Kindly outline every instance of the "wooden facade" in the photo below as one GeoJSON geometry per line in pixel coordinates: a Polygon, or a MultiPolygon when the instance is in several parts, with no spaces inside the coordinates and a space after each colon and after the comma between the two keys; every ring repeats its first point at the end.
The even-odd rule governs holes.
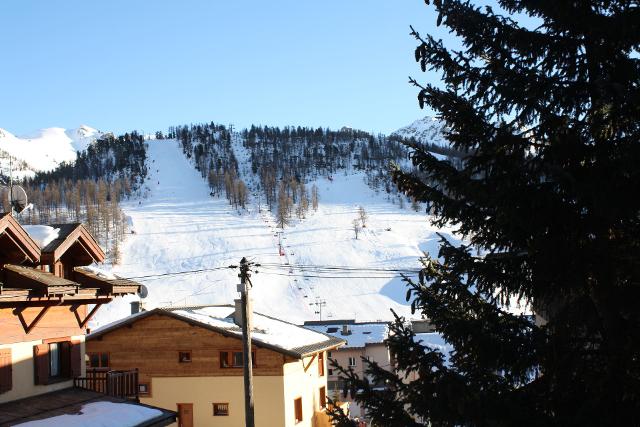
{"type": "MultiPolygon", "coordinates": [[[[138,369],[140,383],[149,384],[152,377],[184,377],[243,376],[242,367],[221,368],[220,352],[242,352],[242,342],[237,338],[227,337],[213,331],[198,327],[172,317],[159,314],[154,314],[94,339],[88,339],[87,344],[87,354],[108,354],[110,369],[121,370],[138,369]],[[180,352],[191,352],[191,362],[180,363],[180,352]]],[[[283,376],[283,365],[289,357],[270,349],[254,346],[255,364],[253,370],[254,376],[283,376]]]]}
{"type": "Polygon", "coordinates": [[[22,226],[9,213],[0,215],[0,326],[0,402],[27,397],[56,390],[65,385],[72,385],[72,379],[81,375],[84,369],[84,336],[87,322],[100,306],[111,301],[115,296],[137,293],[140,285],[129,281],[109,281],[76,268],[104,260],[104,253],[95,240],[81,224],[58,224],[53,227],[59,229],[59,238],[41,248],[22,226]]]}
{"type": "MultiPolygon", "coordinates": [[[[180,421],[177,426],[234,426],[244,424],[243,394],[242,341],[233,306],[205,306],[158,309],[139,313],[95,331],[87,337],[86,347],[90,360],[87,369],[129,370],[136,368],[139,374],[140,396],[142,402],[178,411],[180,421]],[[211,308],[210,321],[189,316],[211,308]],[[101,367],[102,361],[107,361],[108,367],[101,367]]],[[[303,347],[287,348],[287,338],[280,335],[271,339],[254,339],[252,345],[256,427],[280,426],[287,427],[323,427],[331,425],[325,412],[326,396],[326,351],[342,345],[345,341],[318,334],[317,341],[309,341],[303,347]]],[[[281,320],[281,328],[300,328],[281,320]]],[[[255,327],[259,329],[259,321],[255,319],[255,327]]],[[[283,329],[274,328],[281,334],[283,329]]],[[[279,321],[269,317],[270,322],[279,321]]]]}

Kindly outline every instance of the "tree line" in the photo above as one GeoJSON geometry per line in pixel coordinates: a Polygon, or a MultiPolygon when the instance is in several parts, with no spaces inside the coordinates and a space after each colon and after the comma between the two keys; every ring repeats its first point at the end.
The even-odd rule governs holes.
{"type": "MultiPolygon", "coordinates": [[[[126,218],[120,206],[121,201],[135,194],[139,194],[147,174],[146,155],[146,145],[142,135],[134,131],[117,137],[107,134],[90,144],[86,150],[79,152],[75,162],[65,162],[53,171],[37,173],[33,178],[25,179],[22,183],[32,206],[19,215],[19,220],[25,224],[51,224],[73,222],[82,222],[106,250],[109,260],[115,264],[119,263],[121,254],[120,248],[127,230],[126,218]]],[[[2,200],[5,210],[9,209],[5,196],[2,200]]]]}

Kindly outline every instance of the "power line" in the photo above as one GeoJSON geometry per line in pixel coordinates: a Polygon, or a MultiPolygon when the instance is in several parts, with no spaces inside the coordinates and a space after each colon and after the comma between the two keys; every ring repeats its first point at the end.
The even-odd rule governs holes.
{"type": "Polygon", "coordinates": [[[421,269],[399,268],[386,268],[364,267],[333,266],[325,265],[309,265],[287,264],[261,263],[264,268],[271,268],[292,269],[304,271],[308,270],[311,271],[326,271],[333,272],[337,271],[348,272],[375,272],[406,273],[419,273],[421,269]]]}
{"type": "Polygon", "coordinates": [[[162,273],[147,275],[139,276],[123,277],[119,277],[115,279],[108,279],[104,281],[108,282],[116,282],[120,280],[132,280],[149,279],[180,275],[195,274],[205,272],[210,272],[217,271],[225,269],[235,268],[236,266],[231,265],[229,266],[223,266],[214,268],[202,269],[191,270],[175,272],[162,273]]]}
{"type": "Polygon", "coordinates": [[[392,275],[376,275],[378,276],[371,275],[365,276],[343,275],[316,275],[306,274],[284,273],[269,271],[263,271],[262,274],[283,276],[292,277],[316,278],[337,279],[379,279],[400,278],[404,276],[398,274],[392,275]]]}

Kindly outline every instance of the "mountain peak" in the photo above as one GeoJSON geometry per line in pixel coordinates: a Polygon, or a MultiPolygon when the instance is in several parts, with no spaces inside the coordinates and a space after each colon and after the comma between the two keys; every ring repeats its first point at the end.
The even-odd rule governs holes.
{"type": "Polygon", "coordinates": [[[406,138],[413,138],[422,143],[429,143],[444,146],[448,145],[448,141],[444,137],[446,126],[442,120],[432,116],[426,116],[415,121],[409,125],[401,128],[391,134],[406,138]]]}

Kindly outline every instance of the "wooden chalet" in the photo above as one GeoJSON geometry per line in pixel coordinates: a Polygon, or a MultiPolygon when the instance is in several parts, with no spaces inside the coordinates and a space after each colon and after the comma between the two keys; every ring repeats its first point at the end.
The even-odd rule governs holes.
{"type": "MultiPolygon", "coordinates": [[[[39,242],[29,234],[29,226],[22,227],[9,213],[0,215],[0,348],[0,425],[11,425],[30,420],[47,420],[51,416],[73,413],[83,401],[100,404],[101,395],[85,396],[83,391],[70,391],[85,375],[85,336],[87,323],[101,306],[112,301],[115,297],[138,293],[140,285],[127,279],[111,280],[101,277],[82,267],[104,261],[105,254],[96,241],[82,224],[54,224],[49,227],[58,237],[46,242],[39,242]]],[[[120,399],[130,405],[129,399],[137,400],[137,372],[131,372],[127,380],[134,392],[119,391],[120,395],[104,396],[109,405],[116,405],[120,399]]],[[[147,425],[168,425],[176,416],[168,411],[152,412],[159,422],[147,425]]]]}
{"type": "MultiPolygon", "coordinates": [[[[231,305],[160,308],[134,314],[129,317],[97,329],[87,336],[87,350],[90,366],[96,368],[126,370],[137,366],[140,376],[139,384],[141,402],[178,411],[180,427],[221,426],[244,426],[244,401],[242,335],[240,309],[236,300],[236,306],[231,305]]],[[[325,410],[327,393],[326,354],[344,344],[345,340],[314,331],[265,315],[254,312],[252,341],[255,411],[256,427],[327,427],[331,425],[325,410]]]]}

